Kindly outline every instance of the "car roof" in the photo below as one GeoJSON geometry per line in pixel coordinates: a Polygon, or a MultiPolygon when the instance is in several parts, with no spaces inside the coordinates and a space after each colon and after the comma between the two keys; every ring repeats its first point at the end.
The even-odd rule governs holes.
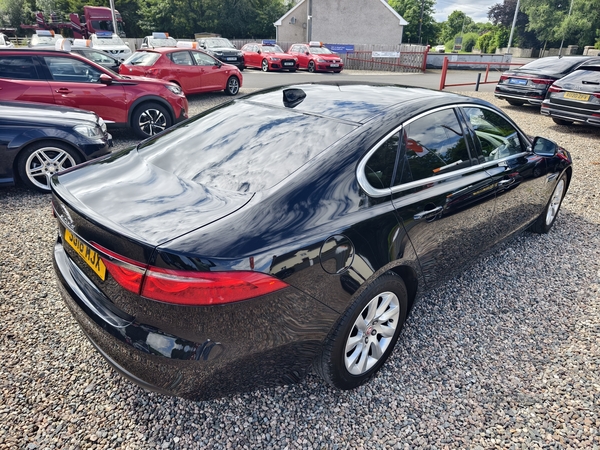
{"type": "Polygon", "coordinates": [[[416,103],[416,108],[410,108],[409,112],[414,113],[416,109],[422,105],[431,106],[462,102],[469,102],[473,99],[452,93],[414,87],[384,84],[359,84],[351,82],[329,82],[331,83],[305,84],[277,87],[266,91],[262,91],[241,97],[239,101],[249,101],[279,108],[291,108],[300,113],[309,114],[357,123],[363,123],[379,115],[383,114],[391,108],[401,104],[416,103]],[[286,106],[284,98],[290,93],[292,98],[306,94],[302,101],[290,102],[286,106]]]}
{"type": "Polygon", "coordinates": [[[189,48],[179,47],[153,47],[151,48],[142,48],[136,51],[137,52],[145,52],[164,53],[168,53],[178,51],[190,50],[195,51],[202,52],[202,50],[200,49],[189,48]]]}

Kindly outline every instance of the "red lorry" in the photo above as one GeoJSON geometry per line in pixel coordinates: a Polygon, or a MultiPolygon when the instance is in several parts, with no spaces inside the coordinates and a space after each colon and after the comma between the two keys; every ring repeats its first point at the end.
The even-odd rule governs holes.
{"type": "MultiPolygon", "coordinates": [[[[87,39],[90,35],[99,31],[114,31],[111,12],[111,8],[95,6],[84,6],[84,13],[80,16],[76,13],[70,13],[67,19],[57,14],[51,14],[48,21],[42,12],[36,12],[36,24],[32,25],[21,25],[22,29],[43,30],[53,30],[58,33],[61,30],[68,29],[72,30],[74,38],[80,38],[87,39]]],[[[121,15],[115,9],[115,18],[117,22],[117,34],[121,37],[125,37],[124,24],[121,15]]]]}

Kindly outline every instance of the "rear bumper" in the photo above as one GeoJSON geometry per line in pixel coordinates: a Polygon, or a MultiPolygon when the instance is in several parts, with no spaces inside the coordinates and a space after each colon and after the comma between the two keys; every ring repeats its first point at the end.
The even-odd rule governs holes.
{"type": "Polygon", "coordinates": [[[299,380],[305,373],[338,314],[291,287],[279,292],[279,296],[272,295],[233,304],[208,307],[195,307],[169,306],[148,300],[148,311],[156,304],[163,308],[162,320],[171,331],[166,331],[156,323],[146,323],[120,309],[97,288],[66,253],[59,238],[54,249],[54,264],[60,292],[67,306],[89,339],[107,361],[122,375],[146,389],[197,400],[219,397],[264,386],[286,384],[299,380]],[[179,327],[180,334],[172,332],[179,327]]]}
{"type": "Polygon", "coordinates": [[[527,103],[537,105],[541,104],[546,94],[546,90],[523,89],[519,89],[511,88],[504,86],[499,86],[497,85],[494,93],[495,97],[506,100],[510,99],[527,103]]]}
{"type": "Polygon", "coordinates": [[[600,118],[599,111],[595,110],[588,111],[581,108],[573,108],[565,106],[552,104],[546,101],[544,101],[540,110],[542,115],[564,120],[569,120],[583,123],[594,126],[600,126],[600,118]],[[593,114],[597,114],[597,116],[593,116],[593,114]]]}

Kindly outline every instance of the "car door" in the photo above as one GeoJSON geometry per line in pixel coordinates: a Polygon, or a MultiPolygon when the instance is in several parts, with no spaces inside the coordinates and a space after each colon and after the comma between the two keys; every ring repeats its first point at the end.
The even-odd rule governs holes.
{"type": "Polygon", "coordinates": [[[193,57],[197,68],[202,75],[195,80],[200,82],[201,91],[212,91],[224,89],[227,81],[228,75],[220,62],[211,56],[201,52],[192,52],[193,57]]]}
{"type": "Polygon", "coordinates": [[[185,94],[200,92],[202,89],[202,75],[200,69],[195,64],[192,56],[188,50],[182,50],[169,53],[169,58],[172,63],[170,70],[174,73],[175,77],[185,94]]]}
{"type": "Polygon", "coordinates": [[[100,75],[105,74],[111,76],[109,71],[99,68],[79,59],[72,57],[59,55],[55,56],[42,56],[50,76],[49,83],[54,96],[54,103],[61,105],[83,109],[95,112],[107,122],[122,123],[128,123],[128,105],[123,87],[118,84],[108,84],[100,82],[100,75]]]}
{"type": "Polygon", "coordinates": [[[450,277],[462,269],[467,261],[492,244],[491,224],[494,207],[494,193],[489,173],[473,159],[474,151],[472,141],[454,108],[445,107],[421,115],[403,124],[402,128],[389,137],[393,145],[398,145],[399,153],[392,191],[392,201],[400,220],[403,224],[418,257],[425,281],[429,285],[434,285],[450,277]]]}
{"type": "Polygon", "coordinates": [[[253,44],[249,44],[244,47],[244,58],[246,66],[255,67],[260,67],[260,63],[261,59],[260,54],[258,54],[258,46],[253,44]]]}
{"type": "Polygon", "coordinates": [[[54,97],[50,85],[37,57],[33,55],[24,55],[0,54],[0,100],[14,100],[38,102],[54,104],[54,97]]]}
{"type": "Polygon", "coordinates": [[[498,241],[510,234],[530,224],[542,211],[549,195],[547,188],[558,174],[548,172],[545,160],[531,152],[529,141],[520,130],[499,112],[483,106],[464,106],[462,110],[475,141],[480,160],[492,178],[496,199],[493,224],[494,240],[498,241]]]}

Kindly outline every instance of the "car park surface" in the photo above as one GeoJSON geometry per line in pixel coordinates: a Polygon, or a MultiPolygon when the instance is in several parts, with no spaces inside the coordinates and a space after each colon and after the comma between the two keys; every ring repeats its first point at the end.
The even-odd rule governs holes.
{"type": "Polygon", "coordinates": [[[344,64],[340,56],[332,52],[326,47],[322,46],[321,42],[312,42],[308,44],[294,44],[290,46],[288,53],[295,56],[298,60],[298,68],[307,70],[312,73],[316,72],[330,71],[336,73],[342,72],[344,64]]]}
{"type": "Polygon", "coordinates": [[[576,122],[600,127],[600,61],[593,61],[579,66],[577,70],[557,81],[550,87],[541,108],[541,113],[552,118],[554,122],[560,125],[568,125],[576,122]]]}
{"type": "Polygon", "coordinates": [[[254,43],[248,43],[243,46],[241,50],[243,54],[245,67],[254,68],[259,68],[264,72],[286,70],[290,72],[295,72],[298,67],[298,61],[296,57],[285,52],[277,45],[254,43]]]}
{"type": "Polygon", "coordinates": [[[241,72],[235,66],[223,63],[204,52],[187,48],[156,48],[154,49],[144,49],[136,52],[121,65],[119,71],[121,75],[141,76],[159,79],[177,84],[186,95],[215,91],[223,91],[228,95],[236,95],[242,85],[243,79],[241,72]]]}
{"type": "Polygon", "coordinates": [[[566,56],[562,57],[548,57],[537,59],[522,66],[503,73],[495,89],[495,96],[505,100],[510,104],[514,106],[519,106],[525,104],[529,104],[540,105],[544,99],[549,87],[557,80],[572,72],[580,65],[587,61],[592,60],[592,56],[566,56]]]}
{"type": "Polygon", "coordinates": [[[537,138],[532,142],[497,109],[488,104],[453,94],[394,86],[336,85],[301,85],[258,92],[186,122],[151,141],[53,179],[53,206],[61,228],[55,251],[55,265],[65,301],[89,337],[119,372],[147,388],[185,397],[203,399],[260,386],[296,381],[310,365],[330,384],[341,389],[355,388],[369,380],[388,358],[417,294],[443,282],[483,251],[525,227],[544,234],[551,229],[571,179],[570,155],[549,141],[537,138]],[[115,189],[120,193],[118,203],[102,201],[115,189]],[[218,319],[225,314],[232,325],[224,330],[218,319]],[[230,133],[242,116],[244,125],[238,133],[230,133]],[[159,201],[167,192],[170,202],[159,201]],[[111,173],[121,174],[116,184],[111,173]]]}
{"type": "Polygon", "coordinates": [[[80,108],[95,112],[110,126],[130,127],[141,137],[151,136],[186,118],[188,105],[187,100],[178,86],[163,81],[146,78],[121,76],[78,55],[60,51],[29,49],[0,50],[0,100],[32,101],[80,108]]]}
{"type": "Polygon", "coordinates": [[[97,115],[88,111],[28,102],[0,102],[0,185],[13,185],[20,179],[27,187],[45,192],[50,192],[50,179],[53,174],[83,162],[109,153],[113,138],[107,133],[105,124],[97,115]]]}
{"type": "MultiPolygon", "coordinates": [[[[57,292],[49,254],[40,250],[54,247],[56,221],[48,212],[48,197],[17,188],[5,189],[0,199],[4,234],[0,246],[3,257],[0,273],[0,309],[3,314],[3,330],[0,354],[3,360],[0,423],[4,445],[67,448],[71,445],[108,447],[235,448],[322,448],[368,446],[373,448],[414,447],[461,447],[562,446],[593,447],[597,436],[594,420],[597,414],[592,395],[600,379],[595,367],[597,334],[595,324],[600,323],[600,302],[597,278],[600,243],[600,211],[589,207],[598,189],[597,148],[600,131],[594,127],[561,127],[529,108],[514,108],[487,92],[469,93],[501,106],[528,134],[543,134],[572,149],[578,167],[553,230],[547,235],[524,234],[507,242],[419,301],[406,322],[399,344],[384,368],[367,386],[341,394],[328,388],[312,373],[300,383],[204,402],[193,402],[149,393],[117,375],[84,337],[57,292]]],[[[190,114],[194,115],[228,99],[220,94],[190,96],[190,114]]],[[[115,148],[122,149],[138,142],[130,131],[123,129],[116,132],[115,148]]],[[[257,72],[256,79],[270,79],[257,72]]]]}

